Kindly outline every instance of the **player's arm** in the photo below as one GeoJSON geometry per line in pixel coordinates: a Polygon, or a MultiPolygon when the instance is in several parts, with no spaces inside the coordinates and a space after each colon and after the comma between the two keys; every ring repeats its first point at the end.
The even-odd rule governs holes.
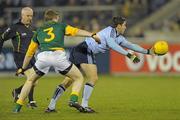
{"type": "Polygon", "coordinates": [[[131,54],[127,51],[117,44],[113,38],[109,38],[107,41],[108,46],[112,49],[116,51],[121,54],[125,55],[126,56],[130,59],[135,63],[136,63],[140,62],[139,58],[134,55],[131,54]]]}
{"type": "Polygon", "coordinates": [[[0,35],[0,53],[1,53],[4,41],[8,40],[14,37],[16,37],[15,27],[13,26],[9,27],[0,35]]]}
{"type": "Polygon", "coordinates": [[[26,69],[29,63],[36,51],[38,47],[38,43],[37,43],[32,40],[29,46],[28,51],[27,51],[24,59],[22,68],[20,68],[17,70],[15,75],[18,76],[20,75],[18,74],[24,74],[24,72],[26,69]]]}
{"type": "Polygon", "coordinates": [[[154,54],[153,51],[154,50],[149,49],[145,49],[142,47],[136,44],[134,44],[128,41],[125,40],[121,42],[120,45],[136,52],[138,52],[144,54],[154,54]]]}
{"type": "Polygon", "coordinates": [[[26,53],[26,56],[25,56],[22,68],[23,69],[25,70],[27,67],[29,63],[36,51],[38,47],[38,43],[37,43],[32,40],[26,53]]]}
{"type": "Polygon", "coordinates": [[[75,36],[91,37],[95,39],[96,42],[100,43],[100,40],[98,36],[94,33],[88,32],[88,31],[76,28],[69,25],[67,25],[65,29],[65,33],[66,35],[75,36]]]}

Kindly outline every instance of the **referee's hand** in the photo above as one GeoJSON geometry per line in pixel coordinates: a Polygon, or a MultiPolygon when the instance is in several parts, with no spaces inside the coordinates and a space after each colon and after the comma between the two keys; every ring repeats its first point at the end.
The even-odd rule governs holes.
{"type": "Polygon", "coordinates": [[[15,75],[17,76],[22,75],[24,75],[24,72],[25,70],[21,68],[20,68],[16,71],[15,75]]]}

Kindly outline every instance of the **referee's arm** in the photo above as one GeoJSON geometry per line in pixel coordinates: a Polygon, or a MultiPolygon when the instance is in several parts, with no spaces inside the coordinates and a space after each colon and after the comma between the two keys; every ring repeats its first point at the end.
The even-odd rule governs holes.
{"type": "Polygon", "coordinates": [[[1,53],[4,41],[11,39],[15,37],[16,37],[15,26],[10,26],[12,27],[8,27],[0,36],[0,53],[1,53]]]}

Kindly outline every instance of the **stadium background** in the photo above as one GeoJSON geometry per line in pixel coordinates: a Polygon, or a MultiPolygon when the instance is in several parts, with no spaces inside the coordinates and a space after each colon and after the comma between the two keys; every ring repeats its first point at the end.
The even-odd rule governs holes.
{"type": "MultiPolygon", "coordinates": [[[[138,65],[134,65],[126,59],[120,55],[117,54],[112,51],[97,56],[98,69],[100,73],[111,73],[134,72],[154,72],[152,73],[161,72],[169,72],[178,73],[180,70],[179,59],[180,57],[178,49],[179,47],[179,20],[180,16],[179,9],[179,0],[114,0],[50,0],[52,1],[44,0],[5,0],[1,0],[1,10],[0,15],[2,16],[0,19],[0,24],[1,30],[7,26],[19,20],[19,12],[22,6],[33,6],[35,13],[33,23],[37,27],[43,24],[42,16],[45,9],[53,7],[62,13],[62,21],[74,26],[95,32],[111,24],[111,18],[116,15],[120,15],[125,16],[128,20],[128,26],[127,31],[125,36],[131,41],[142,45],[147,48],[152,46],[155,41],[160,40],[167,40],[170,46],[170,51],[166,56],[162,57],[141,56],[143,60],[138,65]],[[153,68],[150,66],[154,66],[153,68]]],[[[0,63],[0,70],[5,71],[14,70],[15,67],[13,63],[12,52],[8,49],[4,49],[5,61],[0,63]]],[[[80,42],[84,38],[71,38],[67,37],[65,41],[66,41],[66,47],[68,48],[75,45],[80,42]]],[[[9,48],[11,42],[9,40],[5,46],[9,48]]]]}
{"type": "MultiPolygon", "coordinates": [[[[111,18],[116,15],[121,15],[127,18],[128,22],[128,27],[125,35],[129,41],[140,44],[146,48],[151,47],[156,40],[166,40],[169,44],[169,53],[161,57],[153,56],[149,56],[138,54],[141,60],[141,62],[137,64],[133,64],[123,56],[111,50],[104,54],[97,55],[97,62],[99,73],[101,73],[97,87],[91,99],[92,103],[91,103],[100,113],[92,116],[80,115],[69,110],[65,102],[59,103],[61,107],[58,109],[62,109],[60,114],[50,116],[43,116],[42,112],[47,105],[55,86],[59,83],[57,76],[58,75],[52,74],[46,78],[45,76],[41,83],[37,87],[36,97],[39,105],[39,110],[34,111],[23,108],[24,116],[27,119],[39,119],[39,113],[43,119],[59,119],[59,115],[64,119],[88,119],[101,119],[144,120],[180,120],[180,91],[179,87],[180,83],[179,77],[180,67],[180,33],[180,0],[0,0],[0,33],[2,33],[3,29],[9,25],[19,20],[19,13],[22,7],[27,6],[33,7],[35,12],[33,22],[36,27],[40,26],[43,22],[42,18],[44,10],[50,8],[54,8],[62,13],[62,21],[74,26],[95,32],[111,24],[111,18]],[[112,91],[105,89],[109,87],[112,91]],[[44,94],[44,89],[47,90],[44,94]],[[67,114],[70,112],[71,115],[67,114]]],[[[13,105],[11,96],[10,95],[12,89],[22,83],[22,80],[14,76],[15,65],[13,59],[11,41],[7,41],[4,46],[3,53],[5,60],[0,62],[0,92],[1,90],[0,96],[2,96],[0,100],[0,120],[22,119],[21,116],[15,117],[10,112],[13,105]],[[4,93],[9,93],[8,95],[4,93]]],[[[71,47],[77,44],[83,40],[83,38],[77,37],[76,38],[66,37],[65,43],[67,50],[71,47]]],[[[67,101],[69,93],[67,93],[61,102],[63,101],[67,101]]],[[[58,78],[62,80],[64,78],[58,78]]]]}

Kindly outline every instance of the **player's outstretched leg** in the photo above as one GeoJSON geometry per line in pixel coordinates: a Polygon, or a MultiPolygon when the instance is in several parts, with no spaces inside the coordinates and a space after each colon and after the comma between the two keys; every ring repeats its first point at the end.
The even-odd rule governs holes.
{"type": "Polygon", "coordinates": [[[56,103],[57,101],[64,92],[65,91],[65,87],[61,84],[62,85],[58,85],[53,95],[53,97],[52,97],[47,109],[46,108],[45,113],[47,113],[56,112],[55,107],[56,107],[56,103]]]}
{"type": "Polygon", "coordinates": [[[28,78],[25,83],[21,91],[19,98],[16,103],[16,105],[13,111],[15,113],[19,113],[21,109],[22,105],[23,107],[24,102],[30,91],[32,87],[36,80],[40,78],[42,75],[37,75],[35,71],[34,71],[32,67],[33,72],[31,76],[31,77],[28,78]]]}
{"type": "Polygon", "coordinates": [[[65,75],[74,81],[72,86],[72,90],[70,98],[69,105],[71,107],[73,107],[79,110],[80,111],[82,111],[83,107],[78,103],[78,99],[79,93],[82,87],[83,83],[83,77],[81,73],[78,68],[74,65],[72,65],[71,70],[70,68],[69,72],[65,75]]]}
{"type": "Polygon", "coordinates": [[[88,113],[94,113],[95,111],[90,107],[89,107],[88,103],[91,95],[94,89],[94,86],[96,82],[98,79],[97,70],[97,66],[94,64],[87,64],[83,63],[82,65],[81,63],[81,68],[82,70],[85,74],[88,80],[88,81],[84,86],[83,95],[82,102],[81,104],[84,109],[82,110],[85,110],[81,112],[88,113]]]}
{"type": "Polygon", "coordinates": [[[94,110],[90,107],[88,106],[88,102],[94,88],[94,86],[89,83],[86,83],[84,86],[83,94],[82,103],[81,104],[84,109],[82,109],[84,110],[79,112],[89,113],[93,113],[96,111],[94,110]]]}

